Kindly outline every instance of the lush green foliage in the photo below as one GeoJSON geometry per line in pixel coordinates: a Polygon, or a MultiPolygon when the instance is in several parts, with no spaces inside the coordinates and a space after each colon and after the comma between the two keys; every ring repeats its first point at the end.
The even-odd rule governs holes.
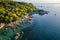
{"type": "Polygon", "coordinates": [[[24,15],[25,17],[27,13],[32,12],[36,9],[34,5],[33,7],[33,4],[24,2],[19,2],[7,0],[3,1],[5,0],[0,0],[0,24],[1,22],[5,23],[9,23],[20,19],[20,18],[24,18],[24,15]]]}

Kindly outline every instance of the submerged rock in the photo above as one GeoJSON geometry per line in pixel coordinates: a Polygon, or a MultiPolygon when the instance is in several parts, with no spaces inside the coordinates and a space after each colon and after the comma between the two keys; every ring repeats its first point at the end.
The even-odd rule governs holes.
{"type": "Polygon", "coordinates": [[[28,22],[31,24],[32,22],[32,18],[29,18],[28,22]]]}
{"type": "Polygon", "coordinates": [[[17,31],[15,38],[15,40],[18,40],[19,36],[20,38],[20,33],[18,32],[17,31]]]}
{"type": "Polygon", "coordinates": [[[0,29],[4,27],[6,25],[4,23],[0,23],[0,29]]]}

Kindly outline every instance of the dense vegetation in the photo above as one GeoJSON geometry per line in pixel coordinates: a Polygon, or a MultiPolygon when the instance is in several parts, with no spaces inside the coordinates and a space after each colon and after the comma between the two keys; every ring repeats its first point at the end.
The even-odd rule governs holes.
{"type": "Polygon", "coordinates": [[[23,17],[27,15],[25,14],[29,14],[27,13],[32,12],[36,9],[34,5],[30,3],[22,2],[18,2],[10,0],[0,0],[0,23],[9,23],[20,19],[21,18],[25,18],[23,17]]]}
{"type": "MultiPolygon", "coordinates": [[[[16,1],[12,1],[12,0],[0,0],[0,23],[9,23],[20,19],[23,19],[29,12],[33,12],[36,9],[35,6],[32,4],[31,3],[26,3],[26,2],[16,2],[16,1]]],[[[24,33],[23,34],[22,27],[23,27],[23,24],[20,25],[20,26],[17,27],[14,29],[9,27],[3,27],[2,29],[0,29],[0,40],[25,40],[25,37],[23,37],[24,36],[24,33]],[[17,35],[18,32],[18,35],[17,35]],[[16,36],[18,36],[16,37],[16,36]],[[18,37],[18,38],[17,37],[18,37]],[[16,39],[17,38],[17,39],[16,39]]],[[[24,23],[24,27],[26,23],[24,23]]],[[[28,24],[27,24],[28,25],[28,24]]],[[[26,40],[27,40],[27,39],[26,40]]]]}

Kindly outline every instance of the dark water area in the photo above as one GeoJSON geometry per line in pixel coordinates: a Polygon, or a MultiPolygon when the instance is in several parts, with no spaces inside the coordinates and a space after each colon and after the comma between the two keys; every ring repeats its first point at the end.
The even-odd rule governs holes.
{"type": "Polygon", "coordinates": [[[38,4],[40,5],[34,4],[38,7],[37,8],[43,9],[49,11],[48,16],[47,14],[41,15],[37,14],[33,14],[32,17],[33,17],[32,20],[33,21],[31,26],[27,28],[24,29],[24,31],[25,35],[28,40],[60,40],[60,4],[38,4]]]}

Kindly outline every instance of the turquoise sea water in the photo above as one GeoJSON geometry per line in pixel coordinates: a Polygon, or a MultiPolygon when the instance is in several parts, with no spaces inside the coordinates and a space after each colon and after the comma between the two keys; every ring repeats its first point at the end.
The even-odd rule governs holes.
{"type": "Polygon", "coordinates": [[[47,16],[47,14],[43,15],[35,14],[31,15],[34,17],[32,18],[33,22],[32,25],[29,27],[24,29],[25,35],[27,39],[28,37],[28,40],[60,40],[60,4],[51,4],[53,3],[49,4],[42,4],[36,3],[38,4],[35,4],[37,8],[42,9],[43,9],[49,12],[47,16]]]}

